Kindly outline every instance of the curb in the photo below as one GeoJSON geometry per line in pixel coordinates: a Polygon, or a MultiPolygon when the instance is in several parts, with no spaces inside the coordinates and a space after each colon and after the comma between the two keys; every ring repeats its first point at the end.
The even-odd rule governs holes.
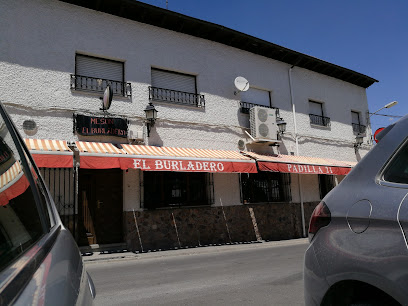
{"type": "Polygon", "coordinates": [[[252,250],[256,248],[260,249],[308,244],[309,242],[307,238],[299,238],[301,239],[296,239],[276,241],[258,241],[242,243],[238,243],[219,245],[214,245],[192,247],[178,248],[167,250],[150,250],[143,252],[132,252],[127,250],[94,252],[82,253],[82,261],[87,264],[106,262],[121,261],[136,260],[155,259],[163,257],[167,257],[218,253],[231,252],[239,250],[241,251],[252,250]]]}

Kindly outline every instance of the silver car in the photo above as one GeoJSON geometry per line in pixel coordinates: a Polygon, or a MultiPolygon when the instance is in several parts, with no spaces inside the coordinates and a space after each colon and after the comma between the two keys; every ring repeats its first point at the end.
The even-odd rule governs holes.
{"type": "Polygon", "coordinates": [[[408,305],[408,144],[408,115],[381,132],[378,136],[379,141],[336,188],[331,191],[315,209],[310,220],[309,231],[310,244],[305,254],[304,271],[305,305],[408,305]]]}
{"type": "Polygon", "coordinates": [[[85,270],[79,250],[73,238],[69,232],[62,224],[52,199],[27,148],[1,103],[0,104],[0,305],[14,304],[25,305],[87,305],[92,304],[95,294],[95,290],[91,279],[85,270]]]}

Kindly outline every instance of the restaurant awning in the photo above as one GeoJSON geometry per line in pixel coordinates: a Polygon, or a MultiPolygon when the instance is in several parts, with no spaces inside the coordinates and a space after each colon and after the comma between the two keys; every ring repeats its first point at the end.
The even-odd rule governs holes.
{"type": "Polygon", "coordinates": [[[137,145],[129,145],[123,144],[122,147],[132,159],[122,159],[122,168],[134,168],[146,171],[170,171],[193,172],[213,172],[236,173],[257,173],[255,161],[241,154],[237,151],[184,148],[168,147],[160,147],[137,145]]]}
{"type": "Polygon", "coordinates": [[[73,154],[72,150],[68,146],[67,141],[59,140],[32,139],[31,139],[24,139],[24,140],[38,167],[47,168],[73,168],[73,154]]]}
{"type": "Polygon", "coordinates": [[[79,151],[80,157],[80,168],[89,169],[106,169],[121,168],[120,160],[119,157],[127,155],[124,150],[120,149],[111,143],[91,142],[76,141],[75,144],[79,151]]]}
{"type": "Polygon", "coordinates": [[[7,205],[11,199],[15,198],[25,192],[29,185],[28,181],[22,170],[20,163],[17,160],[9,169],[0,175],[0,206],[7,205]]]}
{"type": "Polygon", "coordinates": [[[76,144],[80,154],[80,167],[90,169],[99,169],[120,168],[124,170],[129,169],[140,169],[144,171],[169,171],[192,172],[218,172],[231,173],[238,172],[253,173],[257,172],[255,161],[252,159],[243,155],[236,151],[177,148],[122,144],[116,146],[110,143],[82,142],[77,141],[76,144]]]}
{"type": "Polygon", "coordinates": [[[356,163],[354,162],[347,162],[323,158],[299,156],[285,155],[263,155],[252,152],[242,152],[243,154],[256,160],[260,171],[307,174],[317,174],[340,175],[344,175],[348,174],[356,163]]]}

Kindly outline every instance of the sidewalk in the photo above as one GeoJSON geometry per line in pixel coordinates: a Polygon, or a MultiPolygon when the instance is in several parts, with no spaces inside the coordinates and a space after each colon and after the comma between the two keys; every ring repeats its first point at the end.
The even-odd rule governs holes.
{"type": "Polygon", "coordinates": [[[301,239],[296,239],[276,241],[261,241],[242,243],[237,243],[221,245],[212,245],[196,247],[175,249],[171,250],[156,250],[152,251],[150,250],[142,253],[140,252],[132,252],[125,249],[121,249],[106,251],[84,252],[82,255],[83,262],[87,264],[105,262],[142,259],[148,259],[172,256],[191,255],[225,252],[258,248],[268,248],[308,244],[308,238],[299,238],[301,239]]]}

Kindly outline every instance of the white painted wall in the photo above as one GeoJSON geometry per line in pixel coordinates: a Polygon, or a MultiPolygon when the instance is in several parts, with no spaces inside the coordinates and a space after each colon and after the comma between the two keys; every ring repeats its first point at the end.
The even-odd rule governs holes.
{"type": "MultiPolygon", "coordinates": [[[[246,77],[255,88],[271,91],[272,104],[280,109],[280,114],[287,123],[287,131],[283,137],[284,142],[279,148],[248,146],[252,150],[265,153],[270,152],[287,154],[295,151],[293,115],[291,105],[288,73],[290,65],[210,41],[86,9],[58,1],[44,0],[17,0],[0,2],[0,100],[5,103],[21,131],[23,120],[32,119],[38,123],[38,132],[32,138],[96,141],[126,143],[126,139],[115,137],[83,137],[73,133],[73,112],[101,116],[99,96],[70,90],[70,74],[75,72],[75,52],[118,60],[125,62],[125,81],[132,83],[132,99],[115,97],[109,112],[113,116],[129,118],[130,129],[137,131],[143,128],[144,109],[148,103],[148,87],[151,82],[151,66],[196,75],[198,92],[205,95],[206,109],[155,102],[159,118],[146,143],[152,145],[216,149],[237,150],[238,140],[247,138],[244,132],[249,126],[249,117],[239,112],[240,95],[234,95],[233,79],[239,75],[246,77]]],[[[291,71],[295,106],[296,105],[300,155],[331,158],[349,161],[358,161],[370,148],[365,145],[356,155],[352,145],[355,138],[351,125],[351,110],[360,111],[363,115],[368,111],[366,89],[317,73],[296,67],[291,71]],[[320,128],[310,125],[308,99],[324,102],[325,114],[332,119],[330,128],[320,128]]],[[[215,204],[232,205],[239,203],[238,174],[215,174],[215,204]]],[[[125,173],[124,200],[124,210],[134,209],[139,190],[128,186],[139,186],[136,171],[125,173]]],[[[316,201],[317,176],[303,175],[305,194],[304,201],[316,201]]],[[[297,191],[294,187],[292,195],[295,203],[297,191]]]]}
{"type": "MultiPolygon", "coordinates": [[[[290,102],[288,73],[289,65],[257,55],[216,43],[56,1],[42,0],[29,1],[18,0],[0,4],[0,18],[1,22],[0,89],[2,101],[15,107],[12,115],[20,128],[24,120],[34,118],[39,126],[38,133],[32,137],[74,140],[88,138],[72,134],[72,112],[100,114],[98,96],[70,91],[69,74],[75,71],[75,52],[125,61],[125,80],[132,83],[133,99],[115,98],[110,111],[112,115],[126,117],[131,120],[130,129],[140,130],[142,126],[143,110],[148,102],[148,87],[150,83],[150,70],[152,66],[197,75],[198,91],[206,96],[206,109],[161,103],[154,103],[159,111],[159,119],[148,140],[149,144],[155,145],[237,150],[238,139],[246,138],[242,128],[249,128],[248,116],[239,113],[239,95],[234,95],[233,79],[238,75],[243,75],[249,80],[252,86],[271,91],[273,105],[280,108],[282,117],[288,122],[284,145],[279,149],[283,153],[294,151],[293,136],[293,121],[290,102]]],[[[354,161],[358,160],[352,146],[355,137],[351,129],[351,110],[368,111],[365,89],[348,83],[300,68],[295,67],[291,73],[300,139],[300,155],[327,157],[341,156],[342,159],[354,161]],[[309,122],[308,99],[324,102],[327,115],[333,120],[330,129],[312,127],[309,122]],[[322,150],[321,146],[314,146],[316,141],[329,148],[322,150]]],[[[122,139],[105,139],[105,141],[126,142],[122,139]]]]}

